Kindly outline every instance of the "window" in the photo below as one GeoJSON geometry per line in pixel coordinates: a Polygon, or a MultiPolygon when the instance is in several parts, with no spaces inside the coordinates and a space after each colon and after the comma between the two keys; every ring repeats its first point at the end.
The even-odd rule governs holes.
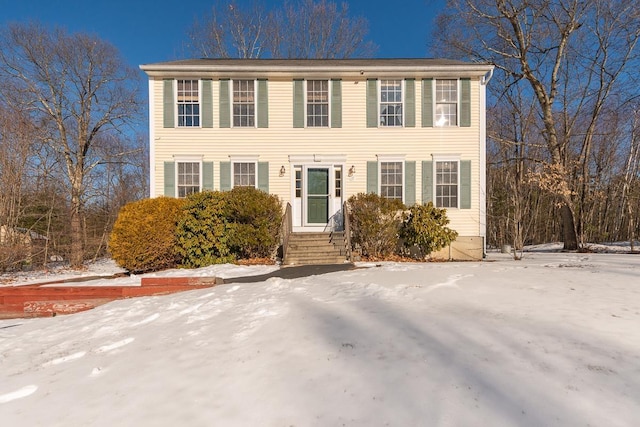
{"type": "Polygon", "coordinates": [[[200,191],[200,162],[178,162],[177,165],[178,171],[177,178],[178,186],[177,184],[178,197],[185,197],[189,195],[200,191]]]}
{"type": "Polygon", "coordinates": [[[435,97],[435,113],[436,115],[435,124],[442,127],[449,126],[456,126],[458,123],[457,117],[458,101],[458,80],[436,80],[435,97]]]}
{"type": "Polygon", "coordinates": [[[436,161],[436,207],[443,208],[458,208],[458,161],[436,161]]]}
{"type": "Polygon", "coordinates": [[[329,99],[328,80],[309,80],[307,83],[307,127],[329,127],[329,99]]]}
{"type": "Polygon", "coordinates": [[[198,80],[177,80],[177,96],[178,118],[178,127],[196,127],[200,126],[199,85],[198,80]]]}
{"type": "Polygon", "coordinates": [[[402,91],[402,80],[381,80],[380,85],[380,126],[403,126],[402,106],[403,102],[402,91]]]}
{"type": "Polygon", "coordinates": [[[302,194],[302,171],[300,167],[295,167],[295,197],[297,198],[301,198],[302,194]]]}
{"type": "Polygon", "coordinates": [[[342,195],[342,169],[337,167],[334,169],[335,189],[335,197],[339,199],[342,195]]]}
{"type": "Polygon", "coordinates": [[[255,127],[255,86],[253,80],[235,80],[233,83],[233,127],[255,127]]]}
{"type": "Polygon", "coordinates": [[[403,162],[380,162],[380,196],[391,199],[403,199],[403,162]]]}
{"type": "Polygon", "coordinates": [[[256,187],[256,162],[234,162],[233,165],[233,187],[243,186],[247,186],[256,187]]]}

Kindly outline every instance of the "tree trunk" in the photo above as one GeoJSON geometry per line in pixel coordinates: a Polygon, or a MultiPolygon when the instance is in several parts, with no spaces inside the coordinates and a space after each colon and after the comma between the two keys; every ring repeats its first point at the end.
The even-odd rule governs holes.
{"type": "Polygon", "coordinates": [[[573,213],[569,205],[565,203],[561,207],[561,215],[563,227],[563,235],[564,245],[563,250],[569,251],[573,251],[578,249],[578,244],[574,218],[573,213]]]}
{"type": "Polygon", "coordinates": [[[71,198],[71,211],[70,215],[71,239],[71,246],[70,261],[71,267],[77,268],[83,265],[84,257],[82,233],[81,208],[81,202],[80,197],[75,190],[71,198]]]}

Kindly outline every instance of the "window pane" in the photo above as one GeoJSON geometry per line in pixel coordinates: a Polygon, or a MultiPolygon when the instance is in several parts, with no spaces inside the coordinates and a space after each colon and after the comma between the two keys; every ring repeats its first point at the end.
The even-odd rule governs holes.
{"type": "Polygon", "coordinates": [[[298,166],[295,170],[295,178],[296,198],[300,198],[302,194],[302,172],[301,170],[298,166]]]}
{"type": "Polygon", "coordinates": [[[436,126],[457,126],[458,94],[458,81],[453,79],[449,80],[436,80],[435,101],[436,99],[435,112],[436,116],[435,121],[436,126]]]}
{"type": "Polygon", "coordinates": [[[329,99],[328,88],[328,80],[309,80],[307,83],[307,127],[329,127],[329,122],[328,118],[329,110],[328,103],[329,99]]]}
{"type": "Polygon", "coordinates": [[[236,127],[254,127],[255,123],[255,99],[254,80],[233,80],[233,125],[236,127]]]}
{"type": "Polygon", "coordinates": [[[233,181],[234,187],[239,186],[251,186],[255,187],[255,170],[256,164],[252,162],[238,163],[233,164],[234,170],[234,179],[233,181]]]}
{"type": "Polygon", "coordinates": [[[177,81],[178,127],[195,127],[199,126],[199,107],[198,80],[179,80],[177,81]]]}
{"type": "Polygon", "coordinates": [[[381,173],[380,178],[381,186],[380,190],[382,198],[383,197],[394,199],[402,199],[403,181],[403,162],[381,162],[380,167],[381,173]]]}
{"type": "Polygon", "coordinates": [[[458,207],[458,200],[457,196],[458,190],[458,161],[446,161],[442,162],[436,162],[436,207],[458,207]]]}
{"type": "Polygon", "coordinates": [[[382,80],[380,84],[380,126],[402,126],[402,80],[382,80]]]}
{"type": "Polygon", "coordinates": [[[177,187],[178,191],[178,197],[185,197],[190,194],[200,191],[200,162],[177,162],[178,174],[178,183],[177,187]]]}

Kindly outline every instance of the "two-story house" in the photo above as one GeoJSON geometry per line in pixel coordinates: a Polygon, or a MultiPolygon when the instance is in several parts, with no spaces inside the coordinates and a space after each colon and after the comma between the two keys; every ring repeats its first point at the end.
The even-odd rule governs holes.
{"type": "Polygon", "coordinates": [[[235,186],[250,185],[279,196],[285,204],[291,203],[294,232],[325,230],[342,225],[342,205],[349,197],[360,192],[375,192],[385,197],[402,199],[406,205],[431,201],[438,207],[446,208],[452,226],[460,235],[446,256],[454,258],[479,258],[483,256],[486,230],[485,133],[485,88],[493,68],[489,65],[437,59],[346,59],[342,60],[254,59],[193,59],[141,65],[149,77],[150,197],[162,195],[180,197],[202,189],[227,190],[235,186]]]}

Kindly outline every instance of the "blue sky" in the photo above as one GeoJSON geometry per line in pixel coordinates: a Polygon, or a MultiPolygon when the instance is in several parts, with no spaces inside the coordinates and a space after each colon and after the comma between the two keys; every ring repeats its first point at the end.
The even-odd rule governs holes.
{"type": "MultiPolygon", "coordinates": [[[[62,26],[71,32],[81,31],[93,33],[116,46],[129,64],[136,67],[140,64],[185,58],[181,47],[187,32],[196,17],[207,13],[214,2],[210,0],[192,0],[188,2],[171,2],[154,0],[0,0],[0,26],[9,22],[34,20],[45,24],[62,26]]],[[[431,24],[436,15],[444,8],[445,0],[401,0],[393,2],[378,0],[347,0],[351,14],[366,17],[369,22],[369,38],[379,46],[377,57],[424,57],[428,54],[426,44],[431,31],[431,24]]],[[[283,3],[280,1],[268,0],[272,3],[283,3]]]]}

